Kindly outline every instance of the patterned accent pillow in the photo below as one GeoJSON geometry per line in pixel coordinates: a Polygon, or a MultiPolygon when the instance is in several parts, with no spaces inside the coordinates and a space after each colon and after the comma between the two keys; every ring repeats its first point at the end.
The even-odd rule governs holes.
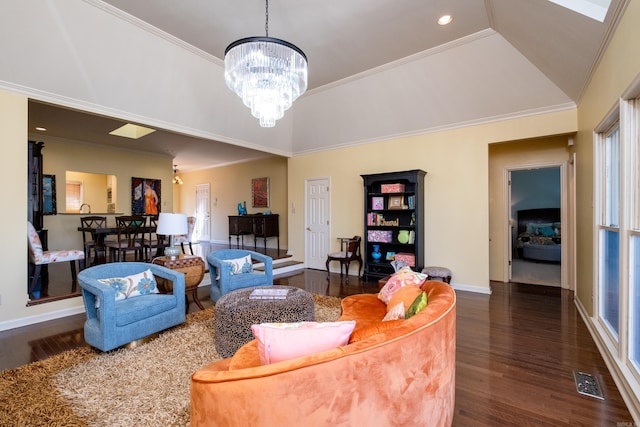
{"type": "Polygon", "coordinates": [[[387,312],[394,308],[398,303],[402,302],[404,306],[405,314],[411,305],[415,300],[422,292],[421,288],[416,285],[410,284],[403,287],[393,294],[387,305],[387,312]]]}
{"type": "Polygon", "coordinates": [[[396,273],[392,275],[383,287],[378,294],[378,298],[386,304],[388,304],[393,294],[403,287],[410,284],[420,286],[426,280],[427,276],[426,274],[415,272],[409,267],[405,266],[396,273]]]}
{"type": "Polygon", "coordinates": [[[225,263],[231,264],[232,268],[230,274],[232,275],[245,273],[249,273],[253,272],[253,265],[252,260],[250,255],[245,255],[247,256],[241,258],[228,260],[224,260],[225,263]]]}
{"type": "Polygon", "coordinates": [[[331,349],[348,344],[350,336],[356,323],[353,319],[349,321],[325,322],[268,323],[252,325],[252,332],[258,342],[258,349],[261,366],[295,358],[331,349]]]}
{"type": "Polygon", "coordinates": [[[110,286],[116,290],[116,301],[128,298],[155,293],[160,293],[154,276],[150,269],[147,269],[146,271],[136,274],[124,277],[103,279],[98,279],[99,282],[110,286]]]}
{"type": "Polygon", "coordinates": [[[415,300],[411,305],[407,311],[404,319],[408,319],[413,316],[419,313],[423,309],[427,306],[428,302],[427,296],[426,292],[422,292],[415,300]]]}
{"type": "Polygon", "coordinates": [[[394,306],[390,309],[382,320],[383,322],[401,319],[405,319],[405,307],[404,303],[401,301],[394,306]]]}

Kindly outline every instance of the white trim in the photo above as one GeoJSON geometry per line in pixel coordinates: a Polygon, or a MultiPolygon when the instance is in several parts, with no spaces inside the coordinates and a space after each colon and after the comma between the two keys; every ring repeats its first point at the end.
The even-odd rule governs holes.
{"type": "Polygon", "coordinates": [[[602,338],[606,331],[599,327],[598,323],[589,315],[579,299],[575,298],[574,303],[602,357],[622,398],[633,418],[635,425],[640,425],[640,409],[637,396],[640,396],[640,383],[635,382],[631,383],[627,380],[634,377],[625,364],[618,361],[616,356],[609,349],[606,342],[602,338]]]}
{"type": "MultiPolygon", "coordinates": [[[[411,131],[394,133],[376,137],[368,138],[330,145],[325,145],[321,147],[294,151],[293,155],[297,156],[317,153],[340,148],[345,148],[397,139],[443,132],[447,132],[465,128],[485,125],[505,121],[559,112],[576,109],[577,105],[573,102],[569,102],[551,106],[526,110],[521,111],[465,121],[419,129],[411,131]]],[[[504,142],[497,140],[490,143],[504,142]]]]}
{"type": "Polygon", "coordinates": [[[152,34],[169,42],[174,44],[179,47],[197,55],[208,61],[212,62],[224,68],[224,62],[223,60],[176,37],[144,21],[100,0],[82,0],[86,3],[97,8],[152,34]]]}
{"type": "Polygon", "coordinates": [[[85,313],[85,309],[83,305],[81,306],[73,307],[55,311],[48,312],[32,316],[24,317],[17,319],[0,322],[0,331],[4,331],[12,329],[57,319],[79,314],[85,313]]]}
{"type": "Polygon", "coordinates": [[[481,287],[473,285],[457,283],[451,283],[450,285],[453,289],[457,291],[461,291],[477,293],[488,295],[492,295],[492,289],[489,287],[481,287]]]}

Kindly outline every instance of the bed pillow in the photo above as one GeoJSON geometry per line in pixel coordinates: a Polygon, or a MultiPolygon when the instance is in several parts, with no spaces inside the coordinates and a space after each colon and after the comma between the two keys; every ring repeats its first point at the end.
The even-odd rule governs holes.
{"type": "Polygon", "coordinates": [[[155,293],[160,293],[154,276],[150,269],[147,269],[146,271],[136,274],[124,277],[120,277],[103,279],[99,279],[98,281],[115,289],[116,293],[116,301],[128,298],[155,293]]]}
{"type": "Polygon", "coordinates": [[[245,257],[234,259],[228,260],[224,260],[223,262],[231,265],[232,267],[230,274],[232,275],[246,273],[250,273],[253,271],[253,267],[252,260],[250,255],[246,255],[245,257]]]}
{"type": "Polygon", "coordinates": [[[270,323],[251,325],[252,332],[258,343],[258,351],[261,365],[265,365],[295,358],[327,350],[348,344],[350,336],[357,322],[351,321],[323,322],[270,323]]]}
{"type": "Polygon", "coordinates": [[[545,237],[552,237],[556,234],[553,228],[549,226],[545,226],[547,227],[542,227],[538,229],[538,234],[545,237]]]}

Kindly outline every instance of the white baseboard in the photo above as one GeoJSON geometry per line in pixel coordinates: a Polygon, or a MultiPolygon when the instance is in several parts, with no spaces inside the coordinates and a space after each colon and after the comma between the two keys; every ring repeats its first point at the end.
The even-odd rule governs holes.
{"type": "Polygon", "coordinates": [[[456,283],[451,283],[451,286],[454,290],[459,291],[464,291],[490,295],[492,294],[492,291],[490,287],[481,287],[473,285],[464,284],[456,283]]]}
{"type": "Polygon", "coordinates": [[[65,317],[85,313],[84,305],[73,307],[50,312],[40,314],[2,322],[0,322],[0,331],[3,331],[21,327],[39,323],[65,317]]]}
{"type": "Polygon", "coordinates": [[[579,300],[574,297],[574,303],[577,309],[607,366],[616,386],[629,410],[636,426],[640,425],[640,406],[639,402],[640,396],[640,383],[637,382],[631,383],[628,378],[633,380],[634,376],[629,370],[624,363],[618,361],[616,357],[609,350],[606,344],[602,339],[600,333],[598,332],[599,328],[593,318],[589,316],[585,308],[579,300]]]}

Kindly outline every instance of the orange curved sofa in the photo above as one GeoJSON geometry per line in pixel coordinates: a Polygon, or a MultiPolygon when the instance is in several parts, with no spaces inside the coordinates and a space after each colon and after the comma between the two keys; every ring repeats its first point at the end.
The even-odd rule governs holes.
{"type": "Polygon", "coordinates": [[[341,320],[357,320],[349,345],[260,367],[256,339],[240,348],[233,357],[213,363],[195,372],[191,381],[190,427],[207,426],[358,426],[448,426],[452,424],[455,400],[456,298],[453,288],[440,281],[427,281],[421,286],[428,296],[428,306],[408,320],[381,322],[387,308],[374,294],[361,294],[343,298],[341,320]]]}

